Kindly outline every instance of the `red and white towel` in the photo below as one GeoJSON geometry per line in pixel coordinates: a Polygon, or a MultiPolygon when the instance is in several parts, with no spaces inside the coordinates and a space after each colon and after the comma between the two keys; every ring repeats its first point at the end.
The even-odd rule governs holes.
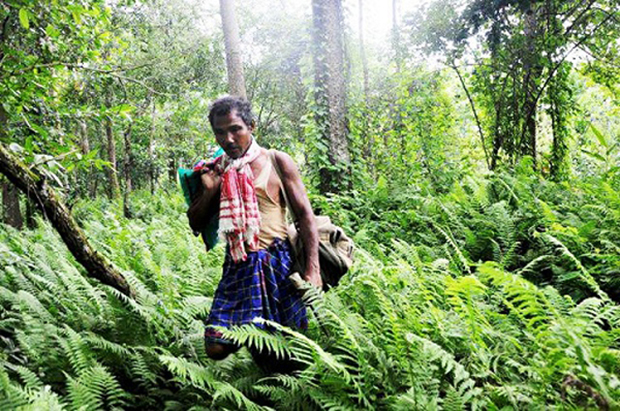
{"type": "Polygon", "coordinates": [[[253,179],[254,178],[250,163],[259,156],[261,149],[254,139],[244,155],[235,160],[224,154],[218,165],[219,170],[222,174],[221,183],[220,213],[219,220],[219,232],[227,241],[234,262],[245,261],[247,257],[245,245],[250,249],[257,249],[259,242],[258,235],[260,228],[260,217],[253,179]]]}

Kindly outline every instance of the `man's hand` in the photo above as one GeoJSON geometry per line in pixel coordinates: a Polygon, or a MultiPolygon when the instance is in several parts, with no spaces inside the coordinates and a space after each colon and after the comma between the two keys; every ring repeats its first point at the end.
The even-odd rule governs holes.
{"type": "Polygon", "coordinates": [[[214,190],[220,186],[221,176],[212,168],[205,168],[202,172],[201,177],[201,181],[204,191],[210,192],[214,190]]]}
{"type": "Polygon", "coordinates": [[[218,210],[214,208],[219,204],[217,195],[219,191],[221,177],[212,167],[201,170],[201,190],[198,190],[187,212],[190,226],[196,235],[203,230],[211,218],[218,210]]]}
{"type": "Polygon", "coordinates": [[[321,272],[317,269],[308,269],[304,274],[303,278],[314,286],[320,289],[322,289],[323,285],[322,279],[320,273],[321,272]]]}

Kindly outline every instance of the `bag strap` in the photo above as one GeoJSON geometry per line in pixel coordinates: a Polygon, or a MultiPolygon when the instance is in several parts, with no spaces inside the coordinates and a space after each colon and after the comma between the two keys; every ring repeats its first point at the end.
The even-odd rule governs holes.
{"type": "Polygon", "coordinates": [[[284,186],[283,179],[283,174],[281,169],[277,161],[276,156],[276,151],[273,149],[268,150],[268,154],[273,166],[277,173],[280,180],[281,187],[284,197],[287,208],[291,214],[295,223],[296,228],[298,219],[296,214],[291,205],[284,186]]]}

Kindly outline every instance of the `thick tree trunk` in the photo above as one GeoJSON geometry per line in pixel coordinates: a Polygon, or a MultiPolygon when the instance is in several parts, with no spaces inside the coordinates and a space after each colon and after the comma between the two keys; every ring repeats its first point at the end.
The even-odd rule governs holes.
{"type": "Polygon", "coordinates": [[[110,168],[107,169],[108,177],[108,194],[110,198],[114,199],[118,198],[120,192],[117,171],[116,146],[113,131],[111,118],[107,115],[104,122],[107,142],[107,150],[108,160],[110,163],[110,168]]]}
{"type": "Polygon", "coordinates": [[[2,192],[3,214],[3,222],[19,230],[23,229],[23,220],[19,202],[19,193],[15,186],[9,182],[3,180],[2,185],[2,192]]]}
{"type": "Polygon", "coordinates": [[[537,131],[536,124],[538,84],[543,69],[538,61],[540,57],[536,47],[536,38],[541,35],[535,8],[527,12],[525,17],[524,32],[526,39],[524,58],[524,74],[523,85],[524,99],[522,111],[524,115],[522,126],[520,146],[520,154],[532,156],[534,164],[534,168],[536,168],[537,158],[537,131]]]}
{"type": "Polygon", "coordinates": [[[0,173],[4,174],[16,187],[29,197],[58,232],[70,251],[76,259],[86,270],[89,276],[111,286],[126,295],[131,295],[131,289],[125,278],[108,260],[92,248],[85,236],[72,217],[66,206],[62,203],[53,189],[46,184],[45,179],[34,171],[29,169],[10,154],[2,144],[0,144],[0,173]]]}
{"type": "Polygon", "coordinates": [[[344,73],[344,52],[342,4],[340,0],[313,0],[313,16],[315,52],[314,56],[317,111],[316,116],[317,124],[323,139],[327,142],[329,161],[333,167],[320,169],[320,190],[324,193],[336,190],[342,184],[343,172],[347,174],[350,163],[350,156],[347,136],[348,132],[346,121],[346,89],[344,73]]]}
{"type": "Polygon", "coordinates": [[[239,36],[239,32],[235,12],[234,0],[220,0],[220,10],[225,42],[227,68],[229,88],[230,93],[247,99],[243,68],[243,62],[239,36]]]}

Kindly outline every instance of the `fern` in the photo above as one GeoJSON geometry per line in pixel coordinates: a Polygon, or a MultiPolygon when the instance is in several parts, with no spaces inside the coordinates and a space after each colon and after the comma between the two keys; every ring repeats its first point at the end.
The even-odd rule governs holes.
{"type": "Polygon", "coordinates": [[[98,365],[81,370],[80,376],[76,379],[67,374],[68,390],[68,396],[72,403],[74,409],[101,409],[105,408],[118,409],[124,407],[126,394],[122,389],[119,384],[106,368],[98,365]]]}
{"type": "Polygon", "coordinates": [[[598,284],[579,260],[569,251],[567,247],[554,237],[548,234],[544,234],[543,237],[544,238],[558,248],[563,255],[570,259],[581,272],[581,277],[586,284],[604,301],[609,301],[608,295],[604,292],[603,292],[598,284]]]}
{"type": "Polygon", "coordinates": [[[218,381],[212,372],[207,368],[198,364],[189,361],[183,358],[174,357],[169,355],[160,355],[159,359],[175,376],[175,377],[181,381],[189,383],[193,386],[203,389],[207,388],[211,390],[215,389],[216,384],[218,381]]]}
{"type": "MultiPolygon", "coordinates": [[[[456,243],[452,236],[451,236],[439,226],[434,227],[440,232],[454,251],[457,257],[457,261],[459,261],[462,269],[471,274],[471,272],[469,267],[469,263],[460,249],[456,243]]],[[[450,255],[450,253],[447,254],[450,255]]]]}

